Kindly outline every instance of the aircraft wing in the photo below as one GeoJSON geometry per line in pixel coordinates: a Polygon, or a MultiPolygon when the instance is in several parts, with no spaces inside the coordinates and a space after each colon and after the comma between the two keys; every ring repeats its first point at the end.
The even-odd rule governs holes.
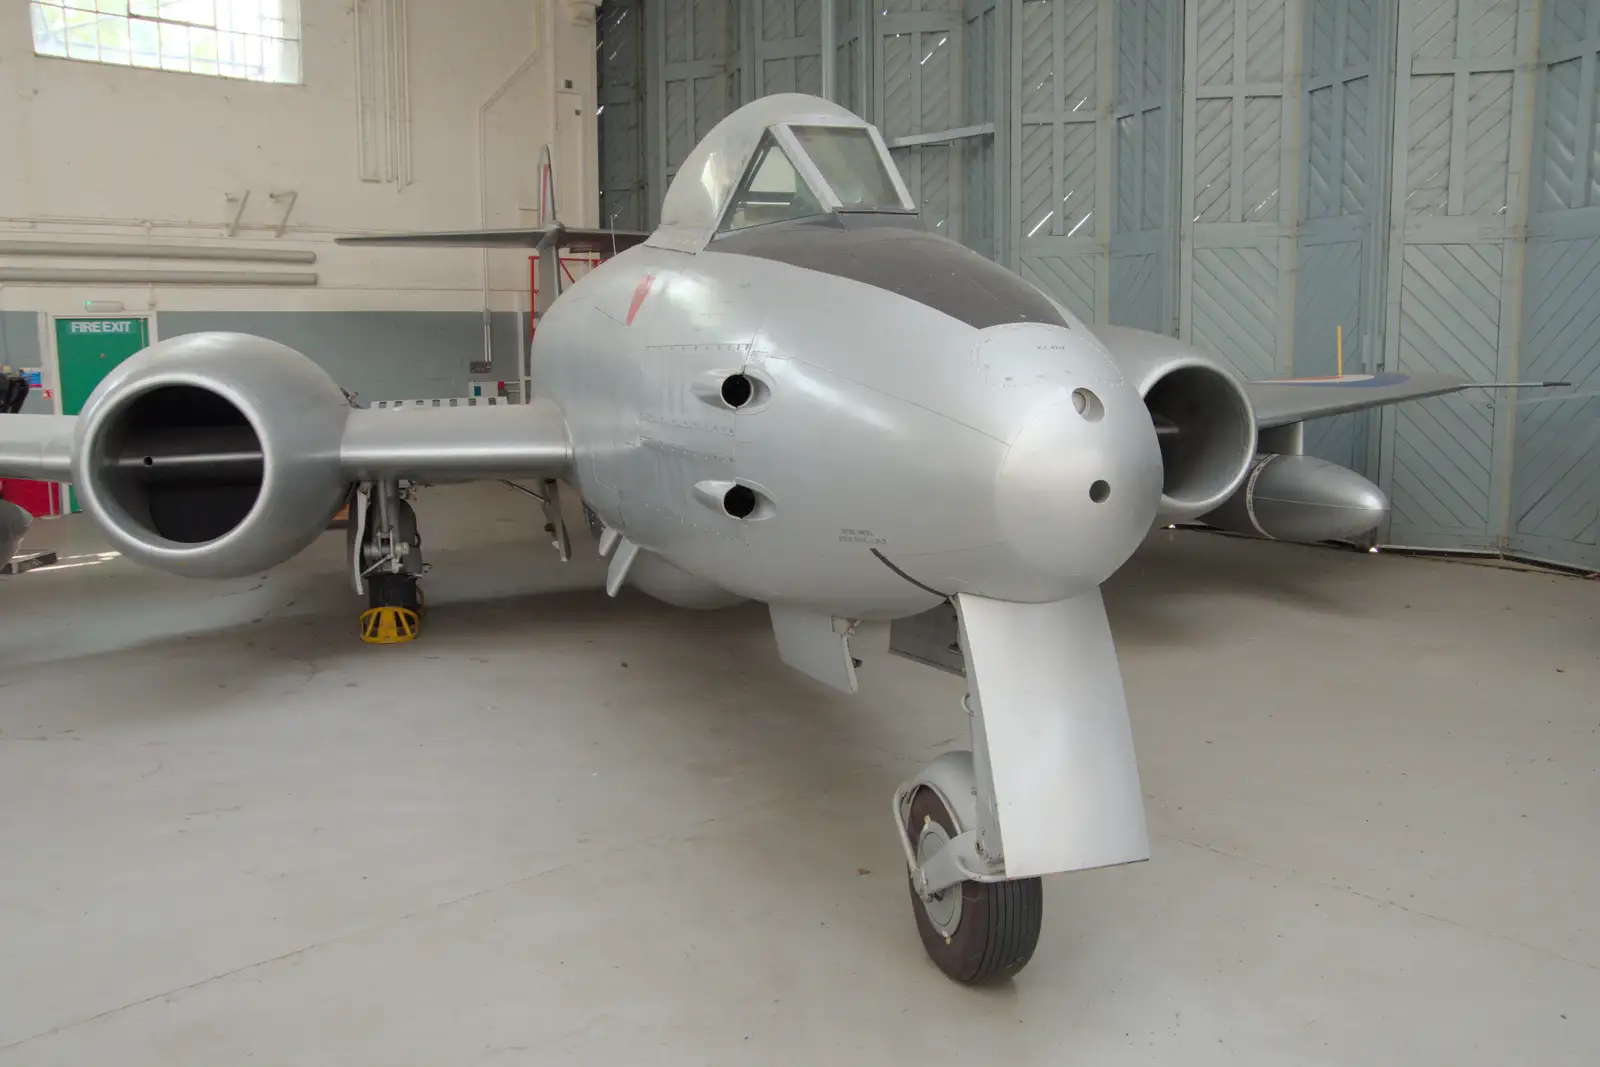
{"type": "MultiPolygon", "coordinates": [[[[339,452],[340,471],[350,481],[401,478],[418,481],[458,481],[512,477],[551,479],[568,475],[571,453],[562,413],[549,400],[535,399],[532,403],[488,406],[410,405],[379,408],[352,408],[346,420],[339,452]]],[[[0,478],[71,481],[76,415],[9,415],[0,418],[0,478]]]]}
{"type": "Polygon", "coordinates": [[[1379,373],[1344,375],[1338,377],[1252,381],[1244,385],[1255,412],[1258,427],[1265,429],[1399,402],[1455,392],[1473,385],[1464,379],[1442,374],[1379,373]]]}
{"type": "Polygon", "coordinates": [[[340,449],[342,472],[353,481],[399,477],[416,481],[445,481],[516,477],[552,479],[568,475],[571,453],[563,416],[551,401],[536,398],[529,404],[481,406],[401,406],[351,410],[340,449]]]}
{"type": "MultiPolygon", "coordinates": [[[[1404,401],[1449,393],[1478,385],[1460,377],[1436,373],[1412,374],[1380,373],[1251,381],[1242,383],[1254,410],[1258,428],[1267,429],[1404,401]]],[[[1100,325],[1094,331],[1116,361],[1136,376],[1150,374],[1150,369],[1198,354],[1198,350],[1179,339],[1134,328],[1100,325]]]]}
{"type": "Polygon", "coordinates": [[[0,477],[46,481],[66,480],[69,476],[76,419],[72,416],[8,414],[0,418],[0,477]]]}
{"type": "Polygon", "coordinates": [[[405,233],[336,238],[336,244],[356,246],[419,246],[469,248],[533,249],[550,246],[580,252],[616,253],[641,243],[651,235],[647,232],[618,230],[574,228],[558,224],[547,228],[501,229],[405,233]]]}

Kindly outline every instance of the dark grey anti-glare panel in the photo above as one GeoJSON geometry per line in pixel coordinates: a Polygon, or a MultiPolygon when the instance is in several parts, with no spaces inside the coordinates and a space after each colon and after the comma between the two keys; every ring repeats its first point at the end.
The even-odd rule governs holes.
{"type": "Polygon", "coordinates": [[[859,229],[804,222],[755,228],[716,239],[709,251],[754,256],[859,281],[884,289],[940,311],[978,329],[1013,322],[1036,322],[1066,325],[1063,318],[1047,298],[1016,275],[970,249],[921,230],[904,226],[877,226],[859,229]]]}

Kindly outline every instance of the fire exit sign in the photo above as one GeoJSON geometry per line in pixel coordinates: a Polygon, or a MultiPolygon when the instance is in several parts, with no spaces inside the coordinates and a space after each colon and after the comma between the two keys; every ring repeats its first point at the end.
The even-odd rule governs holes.
{"type": "Polygon", "coordinates": [[[146,320],[122,319],[93,320],[75,319],[68,321],[70,335],[89,334],[116,334],[131,335],[138,333],[142,337],[146,320]]]}

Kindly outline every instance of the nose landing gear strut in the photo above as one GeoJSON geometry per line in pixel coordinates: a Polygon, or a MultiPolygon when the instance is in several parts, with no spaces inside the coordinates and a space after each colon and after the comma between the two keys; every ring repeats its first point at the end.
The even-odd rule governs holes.
{"type": "Polygon", "coordinates": [[[921,940],[930,958],[949,977],[966,985],[1000,981],[1020,971],[1033,956],[1042,929],[1042,874],[1085,870],[1148,859],[1149,843],[1121,677],[1100,594],[1097,589],[1054,603],[1010,603],[963,593],[922,621],[891,635],[891,650],[965,676],[972,749],[944,753],[895,790],[893,813],[907,863],[912,905],[921,940]]]}
{"type": "Polygon", "coordinates": [[[366,594],[368,606],[360,617],[362,641],[375,644],[395,644],[412,640],[419,634],[424,602],[418,579],[428,570],[421,553],[421,540],[408,488],[403,489],[397,480],[358,485],[351,508],[351,539],[352,573],[357,592],[366,594]]]}

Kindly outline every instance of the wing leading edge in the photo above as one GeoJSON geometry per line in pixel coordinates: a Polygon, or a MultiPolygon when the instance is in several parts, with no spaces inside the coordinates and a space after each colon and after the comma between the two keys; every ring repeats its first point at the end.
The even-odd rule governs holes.
{"type": "Polygon", "coordinates": [[[1411,400],[1457,392],[1474,384],[1460,378],[1442,374],[1379,373],[1367,375],[1344,375],[1339,377],[1253,381],[1246,383],[1245,388],[1255,412],[1258,427],[1265,429],[1411,400]]]}
{"type": "MultiPolygon", "coordinates": [[[[571,452],[563,416],[552,402],[538,399],[524,405],[352,408],[345,424],[338,457],[342,474],[351,481],[402,478],[418,481],[455,481],[515,477],[551,479],[569,475],[571,452]]],[[[10,415],[0,418],[0,478],[71,482],[77,415],[10,415]]]]}
{"type": "Polygon", "coordinates": [[[340,448],[342,472],[353,481],[398,477],[419,481],[464,480],[513,477],[549,479],[568,476],[572,454],[561,410],[548,400],[534,399],[531,403],[488,406],[366,408],[351,410],[340,448]]]}
{"type": "MultiPolygon", "coordinates": [[[[1258,429],[1267,429],[1405,401],[1451,393],[1479,385],[1462,378],[1444,374],[1375,373],[1241,382],[1253,408],[1258,429]]],[[[1176,338],[1135,328],[1101,325],[1093,330],[1118,364],[1139,374],[1152,367],[1200,355],[1199,350],[1176,338]]]]}
{"type": "Polygon", "coordinates": [[[29,414],[7,414],[0,418],[0,478],[27,479],[45,481],[63,481],[69,479],[76,425],[76,416],[29,414]]]}

